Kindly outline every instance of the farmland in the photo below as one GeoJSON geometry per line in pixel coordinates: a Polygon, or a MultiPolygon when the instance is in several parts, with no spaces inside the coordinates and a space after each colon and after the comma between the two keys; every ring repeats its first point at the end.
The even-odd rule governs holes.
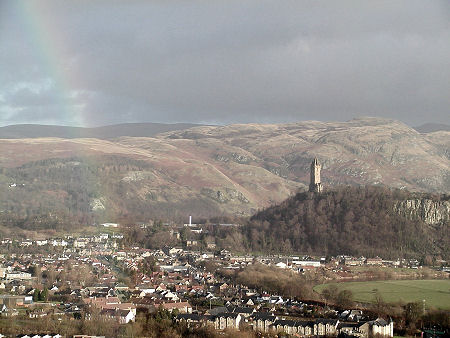
{"type": "Polygon", "coordinates": [[[450,309],[450,280],[393,280],[389,281],[350,282],[336,283],[332,283],[317,285],[313,290],[320,293],[330,285],[335,285],[340,290],[350,290],[353,294],[354,300],[358,302],[370,303],[374,301],[376,293],[379,292],[386,303],[405,303],[425,300],[426,308],[450,309]]]}

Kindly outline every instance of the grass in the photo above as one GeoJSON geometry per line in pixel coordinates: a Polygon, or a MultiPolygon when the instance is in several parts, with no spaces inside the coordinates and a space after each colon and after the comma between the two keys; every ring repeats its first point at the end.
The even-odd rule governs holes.
{"type": "Polygon", "coordinates": [[[349,282],[321,284],[314,287],[314,291],[320,293],[330,285],[334,284],[340,290],[350,290],[353,294],[354,300],[359,302],[370,303],[374,301],[377,290],[387,303],[405,303],[425,300],[426,309],[432,307],[440,309],[450,310],[450,280],[392,280],[390,281],[349,282]]]}

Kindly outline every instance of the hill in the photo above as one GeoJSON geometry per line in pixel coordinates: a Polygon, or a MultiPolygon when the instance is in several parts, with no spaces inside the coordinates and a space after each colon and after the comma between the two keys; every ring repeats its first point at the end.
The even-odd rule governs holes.
{"type": "Polygon", "coordinates": [[[270,207],[254,215],[246,227],[244,233],[248,246],[252,251],[285,252],[293,252],[328,255],[337,255],[341,254],[389,257],[422,257],[426,254],[448,256],[448,248],[450,244],[449,227],[450,195],[441,195],[421,194],[378,187],[341,187],[319,194],[306,192],[297,194],[278,205],[270,207]],[[429,202],[436,214],[440,214],[441,219],[431,219],[428,213],[421,213],[421,206],[405,205],[405,201],[429,202]]]}
{"type": "Polygon", "coordinates": [[[278,203],[300,190],[304,190],[309,185],[309,165],[313,157],[318,157],[323,166],[322,178],[325,189],[341,184],[360,185],[377,185],[417,191],[442,193],[450,191],[450,132],[420,133],[397,121],[373,118],[363,118],[344,122],[318,122],[314,121],[272,125],[253,124],[222,126],[200,126],[187,129],[164,132],[150,137],[123,136],[110,139],[88,138],[50,138],[0,139],[0,211],[27,217],[44,213],[63,214],[84,224],[93,218],[111,220],[126,217],[142,220],[151,218],[184,219],[191,214],[198,217],[222,215],[252,215],[258,210],[278,203]]]}
{"type": "Polygon", "coordinates": [[[22,124],[0,127],[0,139],[44,138],[53,137],[70,139],[77,138],[86,138],[109,139],[125,136],[136,137],[151,137],[159,133],[178,130],[188,129],[200,125],[183,123],[171,124],[149,123],[128,123],[91,128],[50,125],[22,124]]]}
{"type": "Polygon", "coordinates": [[[421,133],[428,133],[440,131],[450,131],[450,125],[433,123],[427,123],[420,126],[414,127],[414,129],[421,133]]]}

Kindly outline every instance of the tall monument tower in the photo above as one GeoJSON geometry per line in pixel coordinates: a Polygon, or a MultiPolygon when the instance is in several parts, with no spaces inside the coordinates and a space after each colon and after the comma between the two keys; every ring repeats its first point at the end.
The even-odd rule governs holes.
{"type": "Polygon", "coordinates": [[[320,177],[321,166],[317,158],[314,158],[314,159],[311,164],[310,175],[310,182],[309,191],[311,192],[315,192],[319,193],[322,192],[323,188],[320,177]]]}

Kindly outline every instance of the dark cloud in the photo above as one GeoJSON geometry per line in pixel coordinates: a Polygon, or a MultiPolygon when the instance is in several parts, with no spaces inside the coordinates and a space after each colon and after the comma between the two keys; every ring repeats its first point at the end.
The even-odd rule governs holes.
{"type": "Polygon", "coordinates": [[[93,125],[135,121],[228,123],[245,122],[283,122],[309,119],[328,120],[345,120],[362,115],[394,117],[413,125],[429,122],[449,123],[450,91],[450,14],[448,2],[400,1],[340,1],[335,3],[316,1],[228,1],[79,1],[70,3],[55,1],[3,1],[0,10],[0,51],[0,124],[47,121],[70,124],[81,123],[74,115],[84,116],[82,123],[93,125]],[[42,90],[39,86],[47,80],[52,81],[53,87],[42,90]]]}

